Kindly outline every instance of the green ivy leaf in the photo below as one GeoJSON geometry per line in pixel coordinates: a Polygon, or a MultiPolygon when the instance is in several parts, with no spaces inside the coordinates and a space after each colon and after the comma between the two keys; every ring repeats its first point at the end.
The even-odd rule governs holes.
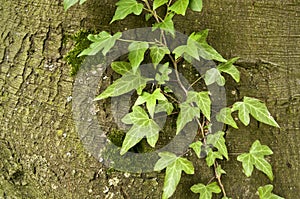
{"type": "Polygon", "coordinates": [[[159,68],[159,73],[156,73],[155,80],[158,81],[159,84],[165,84],[165,81],[169,81],[169,74],[173,71],[167,66],[169,66],[169,62],[165,63],[164,65],[160,65],[159,68]]]}
{"type": "Polygon", "coordinates": [[[144,59],[144,55],[149,46],[147,42],[133,42],[128,46],[129,53],[128,57],[133,69],[133,72],[136,72],[139,66],[144,59]]]}
{"type": "Polygon", "coordinates": [[[120,0],[116,3],[117,7],[117,8],[114,15],[112,20],[110,23],[110,24],[117,20],[119,20],[123,19],[130,14],[140,15],[142,12],[144,6],[142,5],[144,4],[139,3],[135,0],[120,0]]]}
{"type": "Polygon", "coordinates": [[[133,125],[129,131],[127,132],[124,140],[122,146],[120,153],[122,155],[124,154],[131,148],[139,142],[145,137],[147,138],[147,141],[151,147],[155,147],[155,145],[158,139],[160,128],[158,124],[153,120],[148,118],[147,114],[142,108],[138,106],[134,106],[133,108],[133,112],[128,114],[130,115],[126,117],[121,121],[124,121],[128,123],[133,123],[133,125]]]}
{"type": "Polygon", "coordinates": [[[251,176],[253,170],[253,166],[254,166],[259,170],[266,174],[269,178],[271,180],[273,180],[273,174],[271,165],[264,159],[265,154],[266,155],[270,155],[273,153],[271,149],[268,146],[260,144],[259,140],[256,140],[252,145],[250,149],[249,153],[244,153],[238,156],[237,159],[238,161],[242,162],[243,170],[243,171],[247,177],[251,176]]]}
{"type": "Polygon", "coordinates": [[[101,100],[109,97],[118,96],[122,95],[140,87],[146,85],[146,83],[152,79],[141,76],[140,72],[135,73],[135,74],[131,71],[130,71],[114,82],[104,91],[98,96],[93,100],[97,101],[95,100],[101,100]]]}
{"type": "Polygon", "coordinates": [[[167,98],[162,94],[160,89],[158,88],[151,94],[147,92],[143,92],[142,95],[138,97],[135,103],[135,106],[138,105],[145,103],[149,113],[152,118],[154,117],[154,115],[156,103],[157,100],[167,101],[167,98]]]}
{"type": "Polygon", "coordinates": [[[238,128],[235,121],[234,120],[231,114],[232,113],[230,108],[224,107],[226,108],[222,108],[221,110],[216,116],[217,121],[222,122],[231,126],[237,129],[238,129],[238,128]]]}
{"type": "Polygon", "coordinates": [[[228,161],[228,153],[227,148],[226,146],[224,137],[225,133],[221,131],[218,131],[218,132],[211,134],[210,133],[207,137],[207,144],[211,144],[212,145],[216,148],[217,148],[221,155],[223,155],[228,161]]]}
{"type": "Polygon", "coordinates": [[[216,68],[212,68],[208,70],[207,70],[204,77],[204,82],[205,80],[206,85],[210,85],[216,82],[219,86],[224,86],[225,84],[225,79],[221,74],[216,68]]]}
{"type": "Polygon", "coordinates": [[[240,80],[240,74],[239,70],[232,64],[235,62],[240,58],[237,57],[235,58],[233,58],[224,63],[221,63],[217,68],[220,72],[224,72],[232,76],[233,79],[237,82],[241,81],[240,80]]]}
{"type": "Polygon", "coordinates": [[[201,141],[196,141],[198,142],[194,142],[188,146],[193,149],[198,158],[200,158],[201,148],[203,144],[201,141]]]}
{"type": "Polygon", "coordinates": [[[187,8],[189,4],[189,0],[177,0],[173,5],[168,8],[169,11],[172,11],[176,13],[176,14],[180,14],[184,16],[186,12],[187,8]]]}
{"type": "Polygon", "coordinates": [[[275,127],[280,127],[271,115],[266,106],[266,105],[259,100],[254,98],[248,97],[244,97],[243,102],[237,102],[233,105],[232,110],[233,111],[239,110],[239,115],[238,113],[239,119],[244,123],[242,124],[248,125],[250,121],[249,114],[250,113],[256,120],[261,122],[275,127]]]}
{"type": "Polygon", "coordinates": [[[190,103],[184,102],[179,105],[180,109],[179,115],[176,122],[177,126],[176,134],[177,134],[183,129],[185,125],[191,121],[196,117],[200,118],[200,109],[198,107],[194,107],[189,104],[190,103]]]}
{"type": "Polygon", "coordinates": [[[109,51],[115,44],[116,40],[120,38],[122,35],[122,33],[118,32],[116,33],[112,36],[108,33],[105,31],[103,31],[98,34],[99,35],[94,35],[92,34],[88,35],[88,39],[93,42],[90,46],[90,47],[82,51],[78,56],[79,57],[85,55],[94,55],[98,53],[98,52],[102,50],[103,55],[106,55],[109,51]]]}
{"type": "Polygon", "coordinates": [[[157,104],[155,109],[155,113],[164,112],[165,112],[169,115],[171,114],[174,108],[172,103],[168,102],[169,101],[164,101],[158,100],[158,104],[157,104]]]}
{"type": "Polygon", "coordinates": [[[260,199],[284,199],[284,198],[279,196],[272,193],[271,193],[273,189],[273,185],[269,184],[269,185],[262,186],[258,188],[258,192],[259,196],[260,199]]]}
{"type": "Polygon", "coordinates": [[[166,54],[170,54],[170,52],[168,48],[164,46],[165,47],[152,46],[150,49],[150,56],[152,60],[152,62],[155,68],[156,68],[156,67],[164,57],[166,54]]]}
{"type": "Polygon", "coordinates": [[[216,169],[216,172],[219,177],[223,174],[227,174],[226,173],[222,168],[221,165],[218,165],[216,169]]]}
{"type": "Polygon", "coordinates": [[[188,103],[195,102],[202,112],[207,119],[210,120],[211,108],[211,101],[209,96],[209,92],[203,91],[202,92],[188,91],[187,96],[187,101],[188,103]]]}
{"type": "Polygon", "coordinates": [[[202,4],[202,0],[190,0],[189,3],[189,8],[194,11],[201,12],[203,5],[202,4]]]}
{"type": "Polygon", "coordinates": [[[210,149],[208,153],[206,158],[206,162],[209,168],[210,167],[214,164],[214,163],[216,159],[223,159],[223,158],[222,154],[218,151],[213,151],[210,149]]]}
{"type": "Polygon", "coordinates": [[[189,38],[194,40],[195,41],[199,43],[205,43],[208,36],[208,29],[204,29],[206,30],[203,30],[199,32],[193,32],[189,37],[189,38]]]}
{"type": "Polygon", "coordinates": [[[183,45],[179,46],[173,50],[173,52],[175,55],[175,59],[176,59],[181,56],[183,56],[183,57],[187,55],[196,59],[197,60],[199,60],[199,56],[197,46],[195,41],[189,38],[187,42],[187,45],[183,45]]]}
{"type": "Polygon", "coordinates": [[[146,13],[145,16],[145,20],[147,21],[151,20],[149,19],[153,17],[153,14],[151,13],[146,13]]]}
{"type": "Polygon", "coordinates": [[[197,193],[201,194],[200,195],[199,199],[211,199],[212,197],[212,193],[220,193],[221,191],[220,187],[218,186],[216,182],[213,182],[206,186],[205,185],[201,183],[197,184],[194,185],[190,188],[192,192],[197,193]]]}
{"type": "Polygon", "coordinates": [[[161,22],[160,23],[156,23],[154,24],[152,29],[155,30],[158,28],[159,28],[169,33],[174,37],[175,36],[175,32],[174,23],[172,19],[174,15],[175,14],[168,14],[165,19],[161,22]]]}
{"type": "Polygon", "coordinates": [[[179,157],[176,156],[176,155],[169,152],[162,152],[158,155],[162,158],[160,158],[155,165],[154,169],[155,171],[159,171],[165,168],[166,168],[166,174],[164,182],[163,194],[162,198],[165,199],[169,198],[173,195],[180,180],[182,171],[183,171],[188,174],[194,174],[194,168],[192,162],[191,162],[185,158],[179,157]]]}
{"type": "Polygon", "coordinates": [[[167,3],[169,1],[167,0],[154,0],[153,5],[153,10],[155,10],[159,7],[167,3]]]}
{"type": "Polygon", "coordinates": [[[238,110],[239,112],[238,111],[238,116],[241,122],[246,126],[250,123],[250,117],[249,113],[250,114],[244,102],[236,102],[233,104],[232,111],[232,112],[238,110]]]}
{"type": "Polygon", "coordinates": [[[85,2],[87,1],[85,0],[64,0],[64,9],[67,10],[78,2],[79,2],[80,6],[81,5],[85,2]]]}
{"type": "Polygon", "coordinates": [[[121,75],[124,75],[130,71],[131,71],[132,68],[131,67],[130,63],[121,61],[114,61],[116,62],[112,62],[111,66],[114,71],[121,75]]]}

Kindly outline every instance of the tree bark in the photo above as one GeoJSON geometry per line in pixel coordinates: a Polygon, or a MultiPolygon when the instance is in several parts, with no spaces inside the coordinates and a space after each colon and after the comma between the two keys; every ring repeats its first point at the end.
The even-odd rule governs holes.
{"type": "MultiPolygon", "coordinates": [[[[83,29],[117,32],[127,29],[150,26],[138,17],[131,16],[124,21],[109,25],[115,9],[114,1],[103,1],[89,0],[82,6],[75,6],[67,12],[63,11],[62,1],[38,0],[24,0],[12,1],[0,0],[1,19],[0,24],[0,44],[0,125],[0,198],[157,198],[161,197],[164,173],[136,174],[126,175],[106,168],[86,152],[78,137],[72,117],[72,103],[68,100],[72,94],[73,78],[69,76],[70,69],[62,58],[72,46],[64,44],[65,36],[83,29]]],[[[300,3],[295,0],[276,1],[258,0],[204,0],[204,11],[200,14],[190,12],[184,17],[176,17],[177,30],[188,33],[206,28],[210,29],[209,42],[226,58],[237,56],[241,58],[237,65],[241,71],[241,82],[237,85],[230,81],[226,88],[228,92],[228,104],[241,99],[245,95],[259,98],[265,101],[281,127],[277,129],[252,121],[250,127],[242,127],[238,130],[229,129],[226,136],[229,149],[230,161],[220,162],[227,173],[223,178],[227,193],[234,198],[258,198],[255,194],[258,187],[270,183],[266,176],[257,171],[248,179],[242,172],[241,164],[235,160],[238,154],[248,151],[253,141],[257,139],[271,147],[274,153],[270,158],[275,178],[273,182],[275,193],[286,198],[297,198],[300,188],[299,182],[300,176],[299,134],[300,70],[300,22],[299,18],[300,3]]],[[[213,174],[206,168],[202,159],[195,163],[197,173],[193,176],[183,175],[182,180],[173,198],[199,198],[188,189],[197,182],[207,183],[213,174]]]]}

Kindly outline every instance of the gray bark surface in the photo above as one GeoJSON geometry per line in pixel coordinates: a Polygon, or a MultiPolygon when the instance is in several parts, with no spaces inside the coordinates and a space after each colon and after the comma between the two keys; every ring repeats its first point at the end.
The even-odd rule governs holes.
{"type": "MultiPolygon", "coordinates": [[[[38,0],[24,0],[12,1],[0,0],[0,93],[0,198],[137,198],[157,198],[161,197],[164,173],[134,174],[126,177],[123,173],[111,171],[95,160],[83,147],[78,137],[72,117],[72,103],[67,100],[72,93],[73,78],[69,76],[69,67],[62,58],[71,47],[71,43],[64,44],[64,35],[75,33],[81,29],[94,29],[114,32],[132,28],[150,26],[138,17],[133,16],[124,21],[108,25],[115,9],[114,1],[96,1],[90,0],[82,6],[75,6],[65,13],[62,6],[62,1],[38,0]]],[[[197,14],[188,12],[186,17],[176,17],[177,30],[188,33],[206,28],[210,29],[209,42],[226,58],[237,56],[241,58],[237,65],[242,72],[241,82],[237,85],[230,81],[226,88],[228,92],[228,104],[245,96],[257,97],[265,102],[281,127],[277,129],[252,121],[249,128],[242,127],[238,130],[229,129],[226,136],[229,149],[230,161],[221,163],[227,174],[223,179],[227,193],[234,198],[259,198],[255,193],[258,187],[270,183],[274,184],[274,192],[288,199],[298,198],[300,190],[300,171],[299,138],[300,118],[299,112],[300,92],[300,2],[296,0],[276,1],[256,0],[205,0],[203,13],[197,14]],[[271,183],[266,176],[257,171],[248,179],[242,172],[241,164],[235,160],[240,153],[248,151],[252,142],[257,139],[270,146],[274,153],[268,160],[272,163],[275,180],[271,183]]],[[[209,181],[213,174],[205,166],[204,161],[196,161],[196,176],[183,175],[182,180],[173,198],[199,198],[188,189],[196,183],[209,181]]]]}

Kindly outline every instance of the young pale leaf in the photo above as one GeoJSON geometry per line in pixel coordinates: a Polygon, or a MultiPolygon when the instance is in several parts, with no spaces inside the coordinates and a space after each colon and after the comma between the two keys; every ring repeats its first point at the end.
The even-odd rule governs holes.
{"type": "Polygon", "coordinates": [[[67,10],[78,2],[80,3],[80,5],[84,3],[86,0],[64,0],[64,9],[67,10]]]}
{"type": "Polygon", "coordinates": [[[139,3],[135,0],[120,0],[116,3],[117,7],[117,8],[114,15],[112,21],[109,23],[113,23],[114,21],[123,19],[127,16],[132,13],[136,15],[140,15],[142,12],[144,6],[142,5],[144,4],[139,3]]]}
{"type": "Polygon", "coordinates": [[[201,43],[199,43],[197,47],[198,47],[198,51],[200,56],[201,57],[207,60],[215,60],[221,62],[226,62],[227,60],[222,57],[215,49],[205,42],[201,43]]]}
{"type": "Polygon", "coordinates": [[[169,115],[171,114],[174,108],[172,103],[168,102],[169,101],[164,101],[158,100],[158,103],[155,108],[155,113],[165,112],[169,115]]]}
{"type": "Polygon", "coordinates": [[[143,92],[141,96],[138,97],[135,103],[135,106],[138,105],[145,103],[151,117],[153,118],[154,116],[155,108],[157,99],[158,100],[167,101],[167,98],[162,94],[160,89],[158,88],[151,94],[147,92],[143,92]]]}
{"type": "Polygon", "coordinates": [[[155,29],[159,28],[169,33],[174,37],[175,36],[175,32],[174,23],[172,19],[174,15],[175,14],[168,14],[166,18],[161,22],[159,23],[155,23],[153,26],[153,30],[157,30],[155,29]]]}
{"type": "Polygon", "coordinates": [[[245,104],[247,109],[253,117],[257,120],[261,122],[275,127],[279,127],[279,126],[269,112],[265,104],[263,103],[259,100],[254,98],[248,97],[244,97],[244,100],[243,100],[245,104]]]}
{"type": "Polygon", "coordinates": [[[227,148],[226,146],[224,137],[225,133],[221,131],[218,131],[218,132],[211,134],[210,133],[207,137],[207,144],[211,144],[212,145],[216,148],[217,148],[221,155],[223,155],[228,161],[228,153],[227,148]]]}
{"type": "Polygon", "coordinates": [[[180,180],[182,171],[183,171],[188,174],[194,174],[194,168],[192,162],[189,161],[185,158],[178,157],[174,154],[167,152],[163,152],[159,153],[160,158],[161,157],[156,164],[154,168],[155,172],[163,169],[166,168],[166,174],[164,182],[163,194],[162,198],[165,199],[169,198],[173,195],[180,180]]]}
{"type": "Polygon", "coordinates": [[[160,171],[172,164],[176,161],[178,157],[174,154],[166,151],[162,152],[161,151],[158,155],[161,157],[156,163],[154,167],[154,171],[160,171]]]}
{"type": "Polygon", "coordinates": [[[116,33],[112,36],[108,33],[105,31],[103,31],[98,34],[99,35],[94,35],[90,34],[88,37],[89,40],[93,42],[90,46],[90,47],[82,51],[78,56],[79,57],[85,55],[94,55],[98,53],[98,52],[102,50],[103,55],[106,55],[109,51],[115,44],[116,40],[120,38],[122,35],[122,33],[118,32],[116,33]]]}
{"type": "Polygon", "coordinates": [[[151,13],[146,13],[145,16],[145,20],[147,21],[151,20],[149,19],[153,17],[153,14],[151,13]]]}
{"type": "Polygon", "coordinates": [[[187,8],[189,4],[189,0],[177,0],[173,5],[169,7],[169,10],[175,12],[176,14],[180,14],[184,16],[186,12],[187,8]]]}
{"type": "Polygon", "coordinates": [[[160,65],[159,68],[159,73],[156,73],[155,78],[156,82],[157,80],[159,84],[165,84],[165,81],[169,81],[169,74],[173,71],[167,66],[169,66],[169,62],[165,63],[164,65],[160,65]]]}
{"type": "Polygon", "coordinates": [[[200,158],[201,148],[203,144],[201,141],[196,141],[198,142],[194,142],[188,146],[193,149],[198,158],[200,158]]]}
{"type": "Polygon", "coordinates": [[[216,159],[223,159],[223,158],[222,154],[218,151],[214,151],[210,150],[209,151],[206,158],[206,162],[209,168],[210,167],[214,164],[214,163],[216,159]]]}
{"type": "Polygon", "coordinates": [[[204,79],[206,85],[210,85],[216,82],[219,86],[224,86],[225,84],[225,79],[221,74],[216,68],[212,68],[208,70],[207,70],[205,74],[204,79]]]}
{"type": "Polygon", "coordinates": [[[130,62],[132,66],[133,72],[136,72],[139,66],[144,59],[144,55],[149,46],[147,42],[134,42],[130,44],[128,48],[129,52],[129,53],[128,57],[130,62]]]}
{"type": "MultiPolygon", "coordinates": [[[[193,39],[189,38],[187,42],[187,45],[183,45],[179,46],[173,50],[173,52],[175,55],[175,59],[176,59],[181,56],[185,57],[186,58],[185,56],[192,57],[197,60],[199,60],[199,56],[198,51],[197,44],[193,39]]],[[[188,61],[191,62],[191,60],[188,61]]]]}
{"type": "Polygon", "coordinates": [[[240,80],[240,73],[238,69],[232,64],[240,58],[237,57],[235,58],[233,58],[224,63],[221,63],[217,68],[220,72],[224,72],[232,76],[233,79],[237,82],[241,81],[240,80]]]}
{"type": "Polygon", "coordinates": [[[114,71],[121,75],[125,75],[127,73],[132,69],[130,63],[121,61],[114,61],[116,62],[112,62],[111,66],[114,71]]]}
{"type": "Polygon", "coordinates": [[[235,121],[234,120],[231,114],[232,113],[230,108],[224,107],[226,108],[222,108],[221,110],[216,116],[217,121],[222,122],[231,126],[234,128],[238,129],[238,128],[235,121]]]}
{"type": "Polygon", "coordinates": [[[176,134],[177,134],[183,129],[185,125],[191,121],[196,117],[200,117],[200,109],[198,107],[194,107],[192,106],[188,103],[184,102],[185,103],[180,104],[180,110],[179,115],[176,122],[177,126],[176,134]]]}
{"type": "Polygon", "coordinates": [[[148,142],[150,146],[154,147],[158,139],[158,136],[160,128],[155,122],[154,120],[148,118],[147,114],[142,108],[138,106],[134,106],[133,109],[132,115],[127,116],[126,115],[124,120],[124,117],[122,121],[126,121],[128,123],[132,122],[134,124],[131,128],[126,134],[125,138],[123,142],[120,154],[122,155],[124,154],[131,148],[139,142],[145,137],[147,138],[147,142],[148,142]],[[141,118],[136,118],[136,116],[141,116],[141,118]]]}
{"type": "Polygon", "coordinates": [[[189,3],[189,8],[194,11],[200,12],[202,9],[203,5],[202,4],[202,0],[190,0],[189,3]]]}
{"type": "Polygon", "coordinates": [[[227,174],[226,173],[222,168],[221,165],[218,165],[216,169],[216,172],[219,177],[223,174],[227,174]]]}
{"type": "Polygon", "coordinates": [[[187,97],[187,101],[188,103],[195,102],[202,112],[207,119],[210,120],[211,108],[211,101],[209,96],[209,92],[203,91],[202,92],[188,91],[187,97]]]}
{"type": "Polygon", "coordinates": [[[241,122],[246,126],[250,123],[250,118],[249,114],[250,114],[244,102],[236,102],[233,104],[232,111],[233,112],[237,110],[239,111],[238,114],[238,116],[241,122]]]}
{"type": "Polygon", "coordinates": [[[167,0],[154,0],[153,5],[153,10],[155,10],[159,7],[167,3],[169,1],[167,0]]]}
{"type": "Polygon", "coordinates": [[[238,156],[237,159],[238,161],[242,162],[243,170],[243,171],[247,177],[251,176],[253,170],[253,166],[254,166],[259,170],[266,174],[269,178],[271,180],[273,180],[273,174],[271,165],[264,159],[264,155],[268,155],[272,154],[272,152],[270,148],[265,145],[261,145],[259,141],[257,139],[252,145],[249,153],[244,153],[238,156]]]}
{"type": "Polygon", "coordinates": [[[104,99],[109,97],[118,96],[122,95],[131,91],[135,89],[137,89],[141,86],[145,85],[148,81],[153,80],[149,78],[142,77],[139,72],[136,73],[128,72],[120,78],[118,79],[110,85],[107,89],[94,99],[95,101],[98,100],[104,99]]]}
{"type": "Polygon", "coordinates": [[[274,186],[270,184],[268,185],[262,186],[258,188],[258,194],[260,199],[284,199],[284,198],[279,196],[272,193],[273,187],[274,186]]]}
{"type": "Polygon", "coordinates": [[[152,62],[155,68],[156,68],[156,67],[164,57],[166,54],[170,54],[170,52],[168,48],[167,47],[163,47],[153,46],[150,48],[150,56],[152,60],[152,62]]]}
{"type": "Polygon", "coordinates": [[[190,188],[192,192],[197,193],[201,194],[200,195],[199,199],[211,199],[212,197],[212,193],[220,193],[221,191],[220,187],[218,186],[216,182],[213,182],[206,186],[205,185],[201,183],[197,184],[194,185],[190,188]]]}

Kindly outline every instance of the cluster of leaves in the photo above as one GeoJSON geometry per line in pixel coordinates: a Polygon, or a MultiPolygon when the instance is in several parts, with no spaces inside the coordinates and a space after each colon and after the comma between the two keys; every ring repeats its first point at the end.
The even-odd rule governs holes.
{"type": "MultiPolygon", "coordinates": [[[[212,47],[206,41],[208,31],[195,32],[190,35],[185,45],[178,46],[172,51],[163,40],[165,34],[170,34],[175,37],[173,18],[176,14],[184,16],[188,8],[199,13],[202,9],[202,0],[153,0],[152,6],[149,0],[140,1],[134,0],[119,0],[116,4],[117,8],[110,23],[123,19],[130,14],[139,15],[145,10],[147,12],[146,19],[154,18],[156,22],[152,25],[154,30],[158,28],[162,30],[161,41],[153,42],[126,40],[122,39],[122,33],[118,32],[112,35],[105,31],[95,35],[91,34],[87,38],[92,42],[89,47],[81,52],[78,56],[89,55],[94,55],[100,52],[105,55],[111,50],[117,41],[128,43],[128,62],[122,61],[116,61],[111,64],[112,69],[121,76],[100,94],[95,100],[101,100],[110,97],[119,96],[135,90],[138,96],[132,107],[132,111],[122,118],[122,122],[131,126],[125,137],[120,150],[120,155],[124,154],[144,138],[152,148],[156,146],[162,128],[155,122],[156,113],[164,112],[168,115],[173,114],[173,105],[169,100],[166,94],[165,85],[169,80],[173,69],[178,73],[176,60],[182,57],[188,62],[203,59],[216,61],[220,63],[217,67],[207,70],[202,78],[206,85],[217,84],[222,86],[226,83],[222,73],[228,73],[236,82],[240,82],[240,74],[234,63],[238,58],[226,60],[212,47]],[[146,51],[150,51],[152,65],[156,72],[155,76],[151,78],[142,76],[140,66],[144,59],[146,51]],[[159,16],[155,10],[163,6],[167,9],[164,17],[159,16]],[[145,89],[149,82],[157,82],[156,88],[150,91],[145,89]],[[161,63],[165,57],[169,57],[171,62],[161,63]]],[[[217,159],[228,159],[228,153],[224,137],[225,133],[221,131],[204,135],[203,129],[211,127],[198,123],[202,133],[201,139],[189,145],[194,151],[198,158],[203,154],[207,154],[205,159],[208,167],[213,167],[218,182],[211,182],[206,185],[201,183],[192,186],[190,191],[200,194],[200,199],[211,199],[213,193],[223,193],[223,199],[228,198],[221,182],[221,176],[226,173],[217,163],[217,159]]],[[[217,114],[216,119],[235,128],[239,128],[232,116],[233,112],[238,111],[238,118],[245,125],[250,124],[250,115],[255,119],[261,122],[272,126],[279,127],[275,120],[270,114],[264,103],[252,97],[244,97],[243,101],[234,103],[231,108],[225,107],[217,114]]],[[[194,120],[198,121],[204,118],[208,123],[211,119],[211,101],[209,91],[195,92],[183,87],[184,93],[186,93],[185,100],[179,103],[179,111],[176,123],[176,134],[180,133],[187,124],[194,120]]],[[[155,163],[154,171],[166,170],[162,199],[166,199],[172,196],[180,180],[182,171],[188,174],[194,174],[193,163],[187,159],[166,151],[158,154],[161,158],[155,163]]],[[[251,176],[254,167],[266,174],[273,181],[273,175],[271,166],[263,156],[272,154],[271,149],[257,140],[253,144],[249,152],[239,155],[237,160],[242,162],[243,171],[247,177],[251,176]]],[[[258,189],[259,197],[263,199],[280,197],[271,193],[273,186],[267,185],[258,189]]],[[[69,8],[78,2],[82,4],[87,0],[64,0],[65,9],[69,8]]],[[[182,82],[177,75],[177,81],[182,82]]]]}

